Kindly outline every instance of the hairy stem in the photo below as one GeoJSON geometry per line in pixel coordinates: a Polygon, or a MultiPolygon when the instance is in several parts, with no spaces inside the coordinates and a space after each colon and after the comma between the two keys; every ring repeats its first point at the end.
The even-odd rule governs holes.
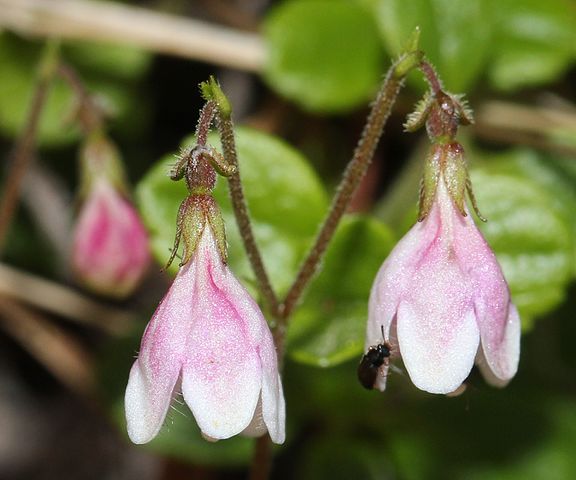
{"type": "Polygon", "coordinates": [[[225,160],[235,168],[235,172],[228,178],[230,195],[237,223],[250,263],[255,274],[259,289],[267,306],[273,317],[278,317],[279,303],[266,270],[259,250],[255,240],[241,181],[232,121],[230,116],[220,115],[217,122],[225,160]]]}
{"type": "Polygon", "coordinates": [[[377,145],[396,98],[407,74],[417,66],[421,55],[416,51],[412,51],[402,56],[389,69],[369,115],[359,142],[353,156],[344,173],[327,215],[321,227],[314,244],[301,266],[297,276],[280,307],[281,324],[286,322],[314,274],[327,248],[329,243],[357,188],[365,174],[371,161],[377,145]]]}
{"type": "Polygon", "coordinates": [[[0,203],[0,253],[3,249],[9,229],[15,213],[24,177],[30,165],[36,142],[36,137],[40,118],[58,62],[58,52],[59,48],[57,42],[49,42],[42,58],[35,88],[24,127],[10,155],[10,166],[4,181],[0,203]]]}

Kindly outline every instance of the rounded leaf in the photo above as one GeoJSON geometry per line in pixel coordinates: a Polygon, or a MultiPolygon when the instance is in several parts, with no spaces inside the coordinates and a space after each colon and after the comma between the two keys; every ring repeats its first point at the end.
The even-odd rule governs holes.
{"type": "Polygon", "coordinates": [[[265,77],[270,85],[281,94],[308,110],[316,112],[342,112],[365,103],[373,96],[383,71],[382,53],[377,30],[371,15],[358,3],[340,0],[323,1],[319,0],[306,1],[299,0],[284,2],[270,14],[266,21],[264,31],[268,46],[268,57],[265,69],[265,77]]]}

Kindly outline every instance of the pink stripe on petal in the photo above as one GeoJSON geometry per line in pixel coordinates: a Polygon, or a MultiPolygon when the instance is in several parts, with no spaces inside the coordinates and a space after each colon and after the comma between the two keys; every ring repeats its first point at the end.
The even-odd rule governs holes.
{"type": "Polygon", "coordinates": [[[196,272],[198,289],[197,302],[194,307],[191,331],[187,338],[187,353],[182,375],[182,388],[184,397],[203,433],[215,439],[228,438],[241,432],[250,424],[255,412],[262,386],[262,369],[257,347],[253,340],[253,330],[260,331],[259,325],[252,325],[260,319],[244,315],[247,308],[250,316],[255,314],[250,308],[253,301],[222,262],[210,229],[206,227],[194,258],[199,260],[196,272]]]}

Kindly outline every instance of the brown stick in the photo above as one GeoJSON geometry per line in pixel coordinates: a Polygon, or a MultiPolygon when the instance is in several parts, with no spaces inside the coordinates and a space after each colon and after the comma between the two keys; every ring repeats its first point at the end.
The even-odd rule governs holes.
{"type": "Polygon", "coordinates": [[[111,2],[67,0],[0,0],[0,26],[27,35],[50,37],[55,36],[62,39],[87,40],[125,44],[160,53],[180,56],[213,64],[256,72],[261,71],[265,57],[265,50],[263,42],[259,35],[213,25],[197,20],[159,13],[147,9],[111,2]]]}
{"type": "Polygon", "coordinates": [[[24,127],[10,155],[10,166],[2,188],[2,196],[0,200],[0,255],[3,249],[10,226],[16,210],[24,177],[31,162],[36,142],[36,136],[41,114],[57,64],[57,45],[51,42],[47,47],[42,59],[36,85],[24,127]]]}

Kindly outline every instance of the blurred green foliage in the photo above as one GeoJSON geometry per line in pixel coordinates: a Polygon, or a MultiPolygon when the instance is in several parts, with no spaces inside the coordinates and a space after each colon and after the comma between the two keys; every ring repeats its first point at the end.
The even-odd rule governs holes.
{"type": "MultiPolygon", "coordinates": [[[[524,87],[541,85],[560,76],[576,60],[576,5],[571,0],[512,0],[501,2],[494,0],[313,0],[288,0],[279,4],[269,17],[265,25],[269,56],[266,77],[271,87],[304,108],[315,112],[334,113],[358,107],[374,94],[379,73],[386,69],[389,62],[382,62],[379,50],[385,50],[392,58],[400,52],[404,43],[417,25],[421,30],[421,47],[440,72],[449,91],[470,91],[484,77],[494,89],[508,92],[524,87]],[[374,34],[376,24],[380,35],[374,34]]],[[[422,88],[424,83],[413,78],[414,84],[422,88]]]]}

